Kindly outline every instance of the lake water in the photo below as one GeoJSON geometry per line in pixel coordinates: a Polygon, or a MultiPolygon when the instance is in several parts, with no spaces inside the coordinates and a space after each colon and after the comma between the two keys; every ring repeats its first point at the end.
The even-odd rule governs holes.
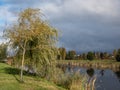
{"type": "Polygon", "coordinates": [[[92,77],[96,76],[97,78],[96,79],[95,86],[95,90],[120,90],[120,68],[119,70],[115,70],[113,71],[109,69],[100,69],[86,68],[76,67],[72,67],[71,70],[74,71],[80,70],[80,73],[86,74],[87,75],[92,78],[92,77]]]}

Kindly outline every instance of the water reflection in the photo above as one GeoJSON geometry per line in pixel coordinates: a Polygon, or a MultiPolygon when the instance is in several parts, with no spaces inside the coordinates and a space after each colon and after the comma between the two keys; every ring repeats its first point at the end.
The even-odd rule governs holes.
{"type": "Polygon", "coordinates": [[[104,74],[104,70],[100,70],[100,73],[102,77],[104,74]]]}
{"type": "Polygon", "coordinates": [[[87,73],[90,78],[92,78],[94,74],[94,69],[92,68],[90,68],[86,70],[87,73]]]}
{"type": "Polygon", "coordinates": [[[119,71],[115,71],[115,73],[117,77],[119,80],[120,83],[120,69],[119,71]]]}
{"type": "Polygon", "coordinates": [[[96,79],[96,78],[94,74],[95,74],[95,72],[93,68],[90,68],[86,70],[88,77],[89,75],[87,86],[87,90],[94,90],[95,88],[95,84],[94,86],[96,79]]]}
{"type": "Polygon", "coordinates": [[[93,82],[91,85],[90,83],[90,87],[88,86],[88,89],[86,90],[91,90],[91,86],[94,86],[94,83],[95,83],[95,90],[120,90],[120,67],[118,68],[113,68],[109,69],[105,68],[98,68],[100,69],[95,68],[95,69],[92,67],[88,68],[80,67],[71,66],[70,63],[68,66],[64,67],[61,68],[66,72],[71,74],[79,70],[80,68],[80,73],[85,74],[87,74],[88,78],[88,84],[92,81],[93,82]]]}

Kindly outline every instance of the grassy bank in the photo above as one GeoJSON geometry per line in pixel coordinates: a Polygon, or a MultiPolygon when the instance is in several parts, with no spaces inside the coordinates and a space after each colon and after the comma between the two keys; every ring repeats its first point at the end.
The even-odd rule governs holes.
{"type": "Polygon", "coordinates": [[[76,63],[94,63],[107,64],[120,64],[120,62],[118,62],[114,60],[91,60],[93,61],[87,60],[59,60],[56,62],[61,63],[69,63],[67,62],[76,63]]]}
{"type": "Polygon", "coordinates": [[[47,81],[38,77],[32,76],[26,76],[28,75],[24,76],[25,83],[24,81],[24,83],[20,83],[19,80],[20,78],[18,74],[17,75],[18,70],[14,68],[13,68],[10,66],[3,63],[0,63],[0,90],[66,90],[63,88],[59,87],[54,84],[47,81]]]}
{"type": "Polygon", "coordinates": [[[114,60],[91,60],[93,61],[85,60],[58,60],[57,63],[63,65],[69,65],[70,64],[72,66],[77,66],[86,67],[90,67],[103,68],[110,68],[111,69],[120,68],[120,62],[118,62],[114,60]]]}

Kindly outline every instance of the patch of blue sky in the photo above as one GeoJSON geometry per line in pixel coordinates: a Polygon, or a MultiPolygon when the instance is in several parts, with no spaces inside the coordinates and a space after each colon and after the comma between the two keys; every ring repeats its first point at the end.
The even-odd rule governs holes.
{"type": "Polygon", "coordinates": [[[4,24],[5,22],[5,20],[1,18],[0,19],[0,24],[4,24]]]}
{"type": "Polygon", "coordinates": [[[1,18],[0,19],[0,34],[3,29],[3,26],[5,26],[5,20],[1,18]]]}
{"type": "Polygon", "coordinates": [[[4,0],[0,0],[0,6],[6,4],[2,1],[4,0]]]}

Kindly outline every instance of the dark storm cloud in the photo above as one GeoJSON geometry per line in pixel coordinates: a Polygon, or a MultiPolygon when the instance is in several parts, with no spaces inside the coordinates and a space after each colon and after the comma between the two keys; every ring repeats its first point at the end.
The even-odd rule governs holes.
{"type": "Polygon", "coordinates": [[[120,36],[120,22],[118,17],[112,17],[106,18],[102,16],[96,15],[97,14],[85,13],[84,11],[84,15],[74,16],[66,15],[66,17],[61,17],[63,18],[53,20],[53,24],[61,30],[62,30],[63,34],[64,35],[60,38],[62,45],[63,46],[67,47],[69,49],[74,49],[78,51],[97,51],[110,51],[116,48],[120,48],[120,44],[119,40],[120,36]]]}
{"type": "MultiPolygon", "coordinates": [[[[67,48],[68,50],[73,49],[74,49],[81,52],[84,51],[91,51],[89,50],[96,51],[110,51],[116,48],[120,48],[120,40],[119,42],[120,34],[120,19],[119,21],[120,15],[120,1],[118,0],[93,0],[4,0],[4,1],[8,7],[6,10],[7,14],[8,12],[8,17],[10,17],[14,15],[13,12],[17,12],[21,9],[28,8],[26,7],[40,8],[49,20],[51,24],[60,30],[61,30],[62,34],[62,35],[60,38],[60,46],[63,46],[67,48]]],[[[10,20],[11,22],[14,18],[11,20],[10,20]]]]}
{"type": "MultiPolygon", "coordinates": [[[[61,17],[59,18],[57,17],[50,20],[52,20],[52,24],[59,28],[58,29],[62,30],[63,34],[62,32],[63,36],[60,38],[61,44],[61,46],[63,46],[69,49],[74,49],[78,51],[91,51],[89,50],[96,51],[110,51],[116,48],[120,48],[120,44],[119,40],[120,36],[120,16],[119,18],[120,13],[119,8],[120,3],[119,1],[115,1],[118,3],[113,3],[113,6],[107,8],[111,11],[106,12],[107,10],[102,12],[98,12],[93,10],[92,12],[88,10],[84,10],[84,11],[78,9],[76,12],[74,10],[73,12],[65,11],[63,8],[62,13],[65,15],[61,15],[61,17]],[[110,10],[109,8],[110,8],[112,9],[110,10]],[[116,7],[113,7],[114,6],[116,7]]],[[[59,13],[57,13],[59,15],[60,17],[59,13]]],[[[92,0],[94,1],[96,0],[92,0]]],[[[104,9],[103,7],[102,9],[104,9]]],[[[111,4],[112,6],[112,3],[111,4]]]]}

